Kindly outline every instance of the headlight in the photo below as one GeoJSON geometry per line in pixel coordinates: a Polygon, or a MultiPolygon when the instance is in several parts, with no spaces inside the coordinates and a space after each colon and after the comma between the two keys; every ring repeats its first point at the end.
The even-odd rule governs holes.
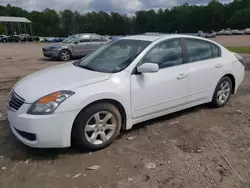
{"type": "Polygon", "coordinates": [[[41,98],[33,103],[26,113],[30,114],[37,115],[42,115],[53,114],[56,109],[61,103],[74,94],[74,92],[70,91],[57,91],[59,92],[55,92],[41,98]]]}
{"type": "Polygon", "coordinates": [[[56,47],[51,47],[48,49],[52,50],[56,50],[56,47]]]}

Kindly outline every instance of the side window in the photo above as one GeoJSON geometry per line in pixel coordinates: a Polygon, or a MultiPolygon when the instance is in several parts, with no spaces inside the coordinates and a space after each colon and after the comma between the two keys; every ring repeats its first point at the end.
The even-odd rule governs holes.
{"type": "Polygon", "coordinates": [[[79,42],[81,43],[85,42],[89,42],[90,41],[90,37],[91,36],[85,35],[81,37],[80,36],[79,42]]]}
{"type": "Polygon", "coordinates": [[[213,55],[214,58],[219,57],[221,57],[221,51],[219,47],[214,44],[211,43],[211,44],[213,55]]]}
{"type": "Polygon", "coordinates": [[[157,63],[159,66],[159,68],[163,68],[173,66],[179,65],[183,63],[183,55],[181,43],[181,39],[172,39],[174,40],[170,40],[166,41],[155,47],[144,57],[143,62],[157,63]]]}
{"type": "Polygon", "coordinates": [[[103,37],[101,37],[102,41],[105,42],[107,41],[107,39],[103,37]]]}
{"type": "Polygon", "coordinates": [[[95,42],[102,42],[103,40],[100,36],[96,35],[92,35],[92,40],[90,41],[95,42]]]}
{"type": "Polygon", "coordinates": [[[189,62],[193,62],[200,61],[213,58],[213,55],[211,46],[209,42],[204,41],[196,39],[185,39],[186,44],[187,48],[189,62]]]}

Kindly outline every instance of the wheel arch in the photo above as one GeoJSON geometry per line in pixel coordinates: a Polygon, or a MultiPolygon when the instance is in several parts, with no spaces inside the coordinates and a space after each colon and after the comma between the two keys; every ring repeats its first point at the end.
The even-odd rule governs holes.
{"type": "Polygon", "coordinates": [[[59,57],[61,52],[64,50],[66,50],[70,52],[70,56],[72,59],[73,55],[72,50],[68,48],[61,48],[58,53],[58,58],[61,58],[59,57]]]}
{"type": "Polygon", "coordinates": [[[236,81],[234,76],[232,75],[234,74],[229,73],[227,74],[226,74],[221,78],[225,77],[229,77],[231,79],[232,83],[232,94],[235,94],[236,90],[236,81]]]}
{"type": "Polygon", "coordinates": [[[123,105],[118,101],[114,99],[108,98],[104,98],[106,99],[101,99],[91,102],[81,109],[75,118],[73,122],[72,128],[71,131],[71,141],[72,139],[72,135],[76,119],[77,119],[80,113],[92,105],[98,104],[101,103],[109,103],[113,105],[117,108],[121,115],[122,121],[122,130],[126,130],[126,126],[127,114],[125,109],[123,105]]]}
{"type": "Polygon", "coordinates": [[[66,47],[62,48],[60,51],[64,50],[68,50],[71,54],[72,56],[72,49],[68,48],[64,48],[66,47]]]}

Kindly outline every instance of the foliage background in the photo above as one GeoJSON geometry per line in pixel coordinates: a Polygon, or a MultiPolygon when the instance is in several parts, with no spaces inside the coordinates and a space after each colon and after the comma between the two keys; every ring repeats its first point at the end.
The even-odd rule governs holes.
{"type": "MultiPolygon", "coordinates": [[[[42,12],[36,11],[29,12],[20,8],[9,5],[5,6],[0,6],[0,16],[14,16],[25,17],[32,21],[34,34],[40,36],[67,36],[75,33],[92,32],[100,34],[116,35],[135,34],[145,32],[162,32],[171,33],[176,32],[187,33],[196,32],[200,30],[207,32],[216,31],[227,28],[232,28],[241,29],[250,28],[250,0],[235,0],[231,3],[227,4],[223,4],[215,0],[211,0],[207,6],[199,6],[186,4],[168,9],[161,8],[157,11],[153,10],[144,10],[136,12],[134,17],[129,17],[126,15],[115,12],[106,13],[102,11],[98,12],[88,12],[86,13],[68,10],[57,12],[51,9],[46,9],[42,12]]],[[[1,27],[0,32],[5,30],[1,27]]]]}

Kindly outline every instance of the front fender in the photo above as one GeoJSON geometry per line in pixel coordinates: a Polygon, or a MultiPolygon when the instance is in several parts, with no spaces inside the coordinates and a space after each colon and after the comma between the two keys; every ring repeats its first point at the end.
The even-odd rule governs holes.
{"type": "Polygon", "coordinates": [[[114,85],[108,87],[109,84],[104,82],[98,82],[100,83],[93,84],[86,86],[78,88],[74,90],[75,94],[66,100],[56,109],[55,113],[65,112],[66,111],[81,110],[91,103],[101,100],[109,99],[110,100],[114,100],[118,102],[124,107],[127,117],[127,119],[130,119],[131,117],[130,92],[129,87],[126,87],[124,83],[124,85],[120,85],[117,87],[114,85]],[[114,88],[110,91],[104,90],[107,88],[114,88]]]}
{"type": "Polygon", "coordinates": [[[124,98],[123,97],[113,93],[101,93],[91,96],[84,100],[79,103],[78,109],[82,109],[92,103],[101,100],[114,100],[120,103],[124,108],[127,116],[126,118],[131,118],[130,102],[128,101],[124,98]]]}

